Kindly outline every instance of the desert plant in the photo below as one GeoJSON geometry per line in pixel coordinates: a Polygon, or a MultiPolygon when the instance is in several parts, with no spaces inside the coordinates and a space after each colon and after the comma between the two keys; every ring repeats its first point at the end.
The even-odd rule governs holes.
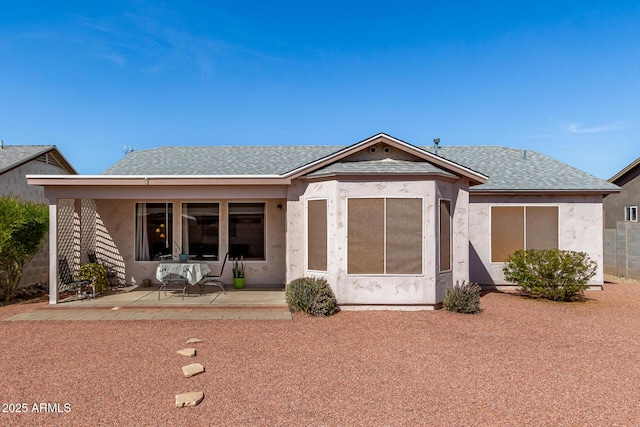
{"type": "Polygon", "coordinates": [[[596,274],[597,264],[585,252],[567,251],[555,249],[545,250],[518,250],[508,260],[503,269],[507,281],[517,284],[521,288],[522,292],[530,296],[559,301],[568,301],[582,298],[585,291],[588,287],[587,282],[596,274]]]}
{"type": "Polygon", "coordinates": [[[4,291],[4,301],[9,301],[14,295],[18,287],[25,266],[38,252],[42,246],[48,229],[48,208],[45,204],[19,200],[13,197],[1,197],[0,202],[0,290],[4,291]]]}
{"type": "Polygon", "coordinates": [[[109,284],[107,277],[106,269],[103,265],[96,263],[90,263],[81,265],[78,277],[79,280],[88,280],[92,282],[95,288],[95,291],[99,293],[106,291],[109,284]]]}
{"type": "Polygon", "coordinates": [[[245,276],[245,266],[244,261],[242,256],[241,255],[240,259],[236,258],[233,261],[232,269],[233,271],[233,278],[244,278],[245,276]]]}
{"type": "Polygon", "coordinates": [[[480,297],[481,289],[476,283],[464,281],[461,283],[457,281],[455,285],[447,289],[444,300],[444,305],[447,310],[454,312],[473,314],[481,313],[480,302],[480,297]]]}
{"type": "Polygon", "coordinates": [[[294,312],[302,312],[314,316],[319,316],[324,317],[329,316],[337,311],[337,302],[333,291],[326,280],[322,278],[303,277],[294,280],[286,285],[286,301],[290,308],[294,312]]]}

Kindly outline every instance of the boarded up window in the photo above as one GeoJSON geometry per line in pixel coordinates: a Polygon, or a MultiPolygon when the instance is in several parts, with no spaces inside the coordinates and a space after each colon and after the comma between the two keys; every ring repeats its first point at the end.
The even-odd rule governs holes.
{"type": "Polygon", "coordinates": [[[308,269],[312,270],[323,271],[327,270],[327,200],[308,200],[308,252],[308,269]]]}
{"type": "Polygon", "coordinates": [[[492,262],[504,262],[513,252],[524,248],[524,207],[519,206],[517,207],[492,207],[491,216],[491,258],[492,262]]]}
{"type": "Polygon", "coordinates": [[[348,200],[348,263],[347,270],[349,274],[421,274],[423,253],[422,248],[422,199],[410,199],[356,198],[348,200]]]}
{"type": "Polygon", "coordinates": [[[447,271],[451,269],[451,202],[448,200],[440,200],[440,243],[439,247],[440,267],[440,271],[447,271]]]}
{"type": "Polygon", "coordinates": [[[504,262],[515,250],[530,249],[551,249],[558,248],[558,208],[551,206],[520,206],[518,207],[492,207],[491,231],[492,237],[491,241],[492,247],[491,262],[504,262]]]}
{"type": "Polygon", "coordinates": [[[367,198],[365,199],[348,199],[348,265],[347,269],[349,274],[384,274],[384,198],[367,198]]]}
{"type": "Polygon", "coordinates": [[[553,249],[558,248],[558,207],[536,207],[528,206],[526,209],[526,249],[553,249]]]}
{"type": "Polygon", "coordinates": [[[386,199],[386,274],[422,274],[422,199],[386,199]]]}

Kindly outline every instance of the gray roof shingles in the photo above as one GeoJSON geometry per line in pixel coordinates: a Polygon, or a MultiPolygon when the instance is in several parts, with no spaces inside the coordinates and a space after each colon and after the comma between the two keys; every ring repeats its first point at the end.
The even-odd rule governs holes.
{"type": "Polygon", "coordinates": [[[22,164],[31,159],[47,152],[56,147],[52,145],[32,145],[28,146],[24,145],[13,145],[9,146],[3,146],[0,150],[0,173],[4,173],[6,171],[22,164]]]}
{"type": "MultiPolygon", "coordinates": [[[[282,175],[342,150],[345,146],[195,146],[189,147],[167,147],[131,152],[103,173],[109,175],[282,175]]],[[[528,151],[525,159],[524,150],[495,146],[445,146],[439,148],[437,155],[489,177],[487,183],[471,187],[472,191],[618,191],[617,186],[538,152],[528,151]]],[[[420,162],[392,161],[343,162],[339,161],[309,174],[313,176],[334,172],[353,173],[407,173],[444,172],[441,168],[420,162]]],[[[419,147],[425,151],[434,152],[434,147],[419,147]]]]}

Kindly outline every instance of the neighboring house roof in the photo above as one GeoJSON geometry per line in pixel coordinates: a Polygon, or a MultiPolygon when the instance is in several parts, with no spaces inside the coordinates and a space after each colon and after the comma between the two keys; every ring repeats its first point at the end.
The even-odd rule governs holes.
{"type": "MultiPolygon", "coordinates": [[[[444,157],[487,175],[489,179],[486,183],[470,188],[470,192],[506,192],[510,191],[527,192],[563,191],[596,192],[620,192],[620,187],[540,153],[533,151],[496,146],[445,146],[438,149],[438,155],[444,157]]],[[[434,147],[423,147],[429,151],[434,152],[434,147]]]]}
{"type": "Polygon", "coordinates": [[[628,165],[615,175],[609,179],[609,182],[616,184],[620,184],[620,182],[625,176],[626,175],[631,172],[635,169],[640,165],[640,157],[633,162],[628,165]]]}
{"type": "Polygon", "coordinates": [[[24,146],[20,145],[12,146],[2,145],[0,148],[0,174],[3,174],[32,160],[39,160],[49,164],[53,164],[62,168],[73,174],[77,174],[77,172],[64,157],[55,145],[36,145],[24,146]]]}

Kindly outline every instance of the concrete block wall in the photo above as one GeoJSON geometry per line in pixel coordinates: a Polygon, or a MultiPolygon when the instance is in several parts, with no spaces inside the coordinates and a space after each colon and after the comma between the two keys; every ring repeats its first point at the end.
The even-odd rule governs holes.
{"type": "Polygon", "coordinates": [[[605,273],[608,274],[640,280],[640,224],[634,222],[618,221],[615,230],[611,229],[604,229],[604,249],[605,273]]]}

